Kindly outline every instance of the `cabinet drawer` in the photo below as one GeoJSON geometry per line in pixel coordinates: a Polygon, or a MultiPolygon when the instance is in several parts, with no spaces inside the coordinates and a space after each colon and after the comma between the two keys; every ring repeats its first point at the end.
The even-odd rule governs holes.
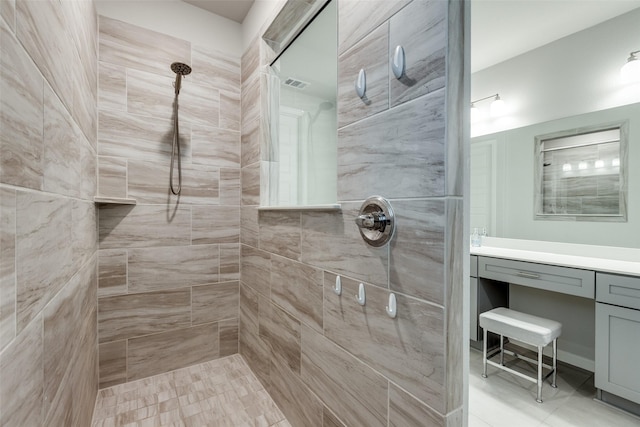
{"type": "Polygon", "coordinates": [[[473,277],[477,277],[478,271],[478,256],[474,255],[470,255],[470,276],[473,277]]]}
{"type": "Polygon", "coordinates": [[[596,301],[603,302],[626,307],[633,308],[640,310],[640,277],[614,275],[605,273],[596,273],[596,301]]]}
{"type": "Polygon", "coordinates": [[[478,277],[486,278],[556,292],[587,298],[594,299],[595,295],[595,272],[593,271],[510,260],[485,257],[479,257],[478,268],[478,277]]]}

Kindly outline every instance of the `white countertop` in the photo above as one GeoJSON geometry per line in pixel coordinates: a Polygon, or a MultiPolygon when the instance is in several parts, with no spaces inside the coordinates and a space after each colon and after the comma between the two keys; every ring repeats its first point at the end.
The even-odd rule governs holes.
{"type": "Polygon", "coordinates": [[[471,255],[476,255],[561,266],[619,274],[640,276],[640,249],[551,242],[485,237],[482,242],[482,246],[469,248],[471,255]]]}

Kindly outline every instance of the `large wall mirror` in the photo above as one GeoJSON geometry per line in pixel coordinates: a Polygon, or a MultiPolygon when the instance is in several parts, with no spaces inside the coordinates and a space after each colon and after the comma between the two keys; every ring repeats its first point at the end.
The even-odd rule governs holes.
{"type": "MultiPolygon", "coordinates": [[[[496,63],[483,63],[483,57],[474,62],[473,55],[482,55],[482,44],[488,51],[495,46],[476,39],[473,33],[471,91],[471,101],[489,96],[488,100],[476,104],[485,114],[471,123],[471,228],[487,228],[489,236],[509,238],[639,248],[640,239],[640,82],[622,81],[620,70],[632,51],[640,50],[640,2],[608,2],[594,14],[593,21],[544,44],[516,54],[496,63]],[[586,212],[576,205],[566,207],[567,198],[558,197],[555,201],[549,187],[547,211],[540,197],[544,190],[543,164],[540,148],[540,138],[586,133],[603,127],[608,129],[613,124],[620,127],[622,142],[601,146],[601,155],[590,149],[565,150],[564,154],[576,156],[565,158],[557,151],[559,173],[570,179],[558,184],[559,194],[579,196],[569,201],[575,204],[578,200],[601,205],[586,207],[586,212]],[[492,116],[488,108],[496,93],[505,103],[502,115],[492,116]],[[585,192],[600,194],[600,198],[581,198],[585,192]],[[573,172],[564,164],[572,164],[573,172]]],[[[568,27],[573,24],[565,21],[561,25],[568,27]]]]}
{"type": "Polygon", "coordinates": [[[335,204],[337,197],[337,13],[336,1],[326,3],[316,16],[270,66],[269,73],[270,158],[268,176],[268,206],[284,207],[318,206],[335,204]]]}

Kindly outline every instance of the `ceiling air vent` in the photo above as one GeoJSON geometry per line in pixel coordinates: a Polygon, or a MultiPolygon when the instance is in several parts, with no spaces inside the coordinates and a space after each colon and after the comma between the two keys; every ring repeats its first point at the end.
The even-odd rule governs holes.
{"type": "Polygon", "coordinates": [[[307,87],[310,83],[306,82],[290,77],[283,82],[284,85],[292,87],[298,89],[303,89],[307,87]]]}

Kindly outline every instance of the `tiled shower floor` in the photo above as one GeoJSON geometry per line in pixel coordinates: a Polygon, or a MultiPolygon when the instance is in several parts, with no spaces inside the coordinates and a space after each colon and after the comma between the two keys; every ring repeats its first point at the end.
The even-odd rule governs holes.
{"type": "Polygon", "coordinates": [[[289,423],[240,355],[231,356],[124,384],[100,390],[97,397],[92,426],[117,427],[145,427],[168,426],[205,427],[290,427],[289,423]]]}

